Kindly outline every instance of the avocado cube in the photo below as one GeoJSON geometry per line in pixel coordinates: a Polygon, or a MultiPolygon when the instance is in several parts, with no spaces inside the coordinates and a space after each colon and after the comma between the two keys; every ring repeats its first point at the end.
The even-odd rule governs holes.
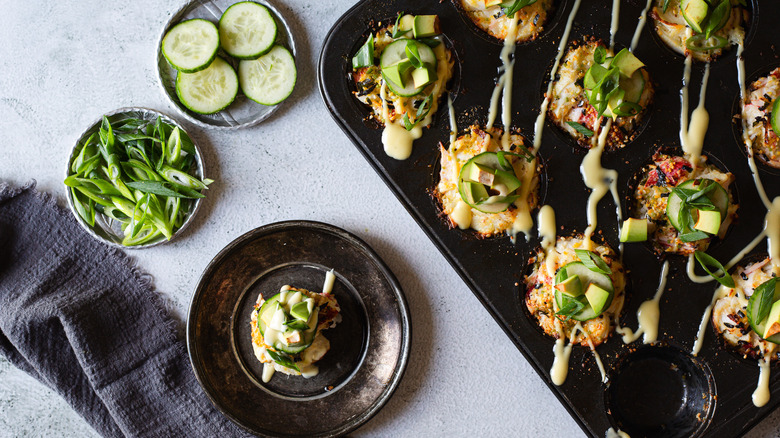
{"type": "Polygon", "coordinates": [[[381,69],[384,77],[401,87],[405,86],[407,74],[412,67],[411,61],[407,59],[404,59],[381,69]]]}
{"type": "Polygon", "coordinates": [[[714,235],[716,235],[720,229],[721,219],[721,213],[717,210],[698,210],[698,219],[694,226],[695,229],[714,235]]]}
{"type": "Polygon", "coordinates": [[[772,306],[768,317],[765,324],[765,330],[762,336],[762,338],[766,339],[776,334],[780,333],[780,301],[775,301],[772,306]]]}
{"type": "Polygon", "coordinates": [[[708,3],[704,0],[682,0],[680,6],[683,17],[692,30],[697,33],[702,33],[702,28],[701,26],[707,17],[709,12],[709,8],[708,3]]]}
{"type": "Polygon", "coordinates": [[[423,87],[433,82],[437,79],[437,75],[435,69],[427,64],[422,67],[414,69],[411,74],[413,79],[415,88],[423,87]]]}
{"type": "Polygon", "coordinates": [[[308,321],[310,314],[307,301],[302,301],[292,306],[290,310],[290,314],[297,319],[303,321],[308,321]]]}
{"type": "Polygon", "coordinates": [[[644,66],[644,64],[632,53],[626,49],[622,49],[612,60],[612,65],[618,67],[622,76],[626,78],[629,78],[633,75],[635,71],[644,66]]]}
{"type": "Polygon", "coordinates": [[[483,184],[476,182],[467,181],[463,181],[465,196],[468,198],[463,200],[467,202],[466,203],[471,205],[476,204],[488,198],[488,194],[483,184]]]}
{"type": "Polygon", "coordinates": [[[630,218],[623,222],[620,233],[620,242],[641,242],[647,240],[648,232],[648,223],[646,219],[630,218]]]}
{"type": "Polygon", "coordinates": [[[434,36],[440,34],[438,15],[419,15],[414,18],[413,29],[414,38],[421,38],[434,36]]]}
{"type": "Polygon", "coordinates": [[[595,314],[598,315],[604,311],[608,304],[611,294],[612,293],[591,282],[586,290],[585,295],[595,314]]]}
{"type": "Polygon", "coordinates": [[[414,15],[407,14],[402,16],[398,23],[399,28],[398,30],[402,32],[407,32],[413,30],[414,23],[415,17],[414,15]]]}
{"type": "Polygon", "coordinates": [[[466,175],[466,179],[473,182],[478,182],[488,186],[492,186],[495,177],[494,170],[486,166],[475,163],[470,167],[468,175],[466,175]]]}
{"type": "Polygon", "coordinates": [[[562,282],[556,285],[555,284],[555,288],[564,294],[574,297],[580,296],[583,293],[581,280],[578,275],[573,275],[562,282]]]}
{"type": "Polygon", "coordinates": [[[497,188],[498,185],[504,185],[506,188],[506,194],[511,193],[516,190],[521,186],[521,182],[513,172],[510,172],[499,169],[495,170],[495,176],[493,184],[492,183],[491,188],[497,188]]]}

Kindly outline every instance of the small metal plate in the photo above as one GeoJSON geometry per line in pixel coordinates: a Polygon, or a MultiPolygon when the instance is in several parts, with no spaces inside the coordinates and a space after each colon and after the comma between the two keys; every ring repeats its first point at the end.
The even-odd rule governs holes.
{"type": "MultiPolygon", "coordinates": [[[[95,227],[91,226],[83,220],[76,210],[73,202],[71,190],[66,186],[66,198],[71,211],[81,226],[92,236],[112,246],[128,249],[139,249],[153,247],[170,241],[163,236],[146,244],[127,247],[121,244],[124,237],[124,233],[121,228],[121,223],[101,214],[96,212],[95,227]]],[[[160,117],[167,123],[177,127],[186,133],[185,129],[175,120],[167,115],[152,109],[136,107],[124,107],[105,114],[111,123],[126,118],[134,118],[153,121],[160,117]]],[[[76,142],[68,159],[65,177],[71,176],[70,168],[73,161],[78,155],[85,140],[100,129],[102,122],[102,116],[85,130],[76,142]]],[[[190,207],[182,226],[173,233],[171,240],[179,236],[190,223],[199,210],[203,198],[188,200],[190,207]]],[[[196,167],[194,175],[202,181],[205,177],[203,158],[200,149],[191,137],[195,149],[196,167]]]]}
{"type": "Polygon", "coordinates": [[[338,436],[355,429],[369,419],[388,401],[401,379],[408,360],[411,336],[409,311],[402,291],[393,274],[367,244],[344,230],[323,223],[304,221],[291,221],[266,225],[239,237],[220,252],[206,268],[191,302],[187,325],[187,341],[190,357],[196,376],[214,405],[235,422],[253,433],[290,436],[338,436]],[[268,383],[261,382],[262,366],[253,354],[250,335],[250,315],[259,293],[270,298],[285,284],[320,292],[327,271],[333,268],[337,277],[332,291],[341,306],[342,322],[324,332],[332,348],[317,365],[321,373],[309,379],[276,373],[268,383]]]}
{"type": "MultiPolygon", "coordinates": [[[[271,116],[284,102],[271,106],[267,106],[256,103],[239,92],[234,102],[225,109],[217,113],[208,115],[195,113],[184,106],[180,101],[176,92],[176,83],[177,71],[166,60],[161,49],[162,40],[170,28],[182,21],[189,19],[202,18],[217,24],[223,12],[239,0],[195,0],[187,3],[178,11],[174,13],[166,24],[157,43],[157,62],[158,78],[163,91],[173,104],[187,120],[203,128],[236,129],[251,126],[261,122],[271,116]]],[[[268,8],[277,24],[277,35],[276,44],[281,45],[289,49],[295,58],[296,52],[296,46],[290,26],[276,7],[266,0],[253,0],[268,8]]],[[[239,61],[226,54],[220,47],[217,55],[222,57],[237,71],[239,61]]]]}

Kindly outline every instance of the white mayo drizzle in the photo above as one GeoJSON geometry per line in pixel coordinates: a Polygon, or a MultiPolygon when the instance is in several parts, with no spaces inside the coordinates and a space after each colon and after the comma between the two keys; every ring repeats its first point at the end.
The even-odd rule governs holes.
{"type": "Polygon", "coordinates": [[[575,0],[571,11],[569,15],[566,27],[559,43],[557,54],[551,71],[547,90],[534,126],[534,136],[533,151],[535,155],[541,147],[542,137],[542,132],[549,103],[549,97],[552,93],[553,84],[566,46],[568,42],[569,37],[573,22],[579,8],[581,0],[575,0]]]}
{"type": "Polygon", "coordinates": [[[619,24],[619,18],[620,0],[613,0],[612,9],[612,15],[610,31],[610,49],[614,48],[615,36],[617,32],[619,24]]]}
{"type": "Polygon", "coordinates": [[[759,365],[760,373],[756,389],[752,394],[752,402],[757,407],[763,407],[770,399],[769,383],[770,373],[771,351],[773,348],[771,348],[765,352],[763,356],[759,361],[759,365]]]}
{"type": "Polygon", "coordinates": [[[585,332],[588,344],[596,362],[602,378],[602,383],[608,383],[608,378],[606,373],[605,368],[599,354],[598,353],[595,348],[589,335],[585,332]]]}
{"type": "Polygon", "coordinates": [[[660,312],[659,303],[665,289],[669,268],[668,261],[665,261],[660,274],[659,285],[653,298],[642,303],[637,311],[638,327],[636,333],[627,327],[620,327],[617,322],[616,332],[622,335],[622,339],[625,344],[632,343],[644,333],[643,343],[648,344],[657,341],[660,312]]]}
{"type": "Polygon", "coordinates": [[[335,279],[334,270],[332,269],[328,271],[327,270],[323,286],[322,292],[323,294],[327,294],[331,293],[334,283],[335,279]]]}
{"type": "Polygon", "coordinates": [[[411,131],[407,131],[403,124],[398,121],[391,122],[389,116],[389,111],[387,103],[386,83],[383,80],[380,90],[380,94],[383,106],[382,115],[385,126],[382,133],[382,143],[386,154],[392,158],[399,160],[404,160],[411,156],[413,141],[421,137],[422,133],[422,127],[425,121],[418,123],[411,131]]]}
{"type": "MultiPolygon", "coordinates": [[[[745,118],[741,118],[742,128],[742,134],[743,140],[746,146],[746,151],[748,158],[748,162],[754,182],[760,197],[766,208],[770,210],[770,202],[760,178],[753,154],[752,143],[748,131],[745,118]]],[[[738,41],[738,46],[736,55],[737,61],[737,68],[741,102],[746,100],[745,87],[745,73],[744,60],[742,56],[744,49],[744,42],[742,38],[738,41]]]]}
{"type": "Polygon", "coordinates": [[[712,308],[717,300],[728,295],[730,288],[721,285],[719,288],[717,288],[709,305],[706,307],[701,320],[692,351],[691,353],[693,356],[697,356],[701,349],[703,344],[703,341],[706,330],[707,324],[710,318],[712,308]]]}
{"type": "Polygon", "coordinates": [[[263,364],[262,379],[263,383],[268,383],[273,376],[275,371],[273,364],[274,363],[268,362],[263,364]]]}
{"type": "Polygon", "coordinates": [[[771,207],[767,213],[765,225],[765,232],[767,236],[767,245],[769,254],[772,264],[774,273],[780,276],[780,197],[776,197],[773,202],[771,207]]]}
{"type": "Polygon", "coordinates": [[[589,150],[582,162],[580,169],[585,185],[592,190],[588,200],[588,207],[587,214],[588,226],[585,231],[585,249],[590,249],[591,243],[591,237],[598,224],[597,212],[597,208],[598,203],[609,190],[611,192],[616,206],[616,213],[619,221],[622,221],[622,212],[617,187],[618,172],[611,169],[606,169],[601,166],[601,156],[606,144],[606,138],[611,126],[612,119],[608,119],[606,124],[601,132],[599,133],[597,145],[589,150]]]}
{"type": "Polygon", "coordinates": [[[606,433],[606,438],[631,438],[629,434],[619,429],[617,431],[612,428],[609,428],[606,433]]]}
{"type": "Polygon", "coordinates": [[[487,128],[492,128],[496,116],[497,98],[499,90],[502,96],[502,121],[504,129],[502,140],[502,145],[505,150],[509,150],[510,144],[511,104],[514,64],[513,56],[515,51],[516,45],[517,26],[520,18],[519,14],[515,14],[514,18],[511,19],[508,31],[504,41],[504,45],[501,52],[502,68],[502,72],[492,96],[487,128]]]}
{"type": "Polygon", "coordinates": [[[556,226],[555,213],[552,207],[548,205],[545,205],[540,208],[538,215],[538,231],[539,235],[542,239],[542,247],[547,254],[554,248],[556,237],[556,226]]]}
{"type": "Polygon", "coordinates": [[[470,206],[463,201],[459,199],[457,203],[450,216],[460,229],[468,229],[471,225],[473,214],[470,206]]]}
{"type": "Polygon", "coordinates": [[[645,8],[641,14],[635,31],[631,42],[630,51],[633,52],[637,45],[642,31],[644,27],[646,22],[647,14],[652,4],[653,0],[648,0],[645,8]]]}
{"type": "Polygon", "coordinates": [[[681,90],[681,120],[679,136],[683,151],[689,158],[695,169],[700,163],[701,153],[709,122],[709,115],[705,107],[705,99],[710,67],[709,63],[706,64],[701,86],[699,99],[699,103],[691,115],[690,125],[688,119],[688,99],[692,60],[692,56],[686,56],[683,78],[683,86],[681,90]]]}
{"type": "MultiPolygon", "coordinates": [[[[728,262],[724,267],[727,271],[737,264],[745,255],[756,247],[766,235],[766,229],[760,233],[747,245],[728,262]]],[[[690,280],[696,283],[705,283],[715,280],[710,276],[699,276],[694,273],[695,261],[695,256],[691,254],[688,259],[686,270],[688,276],[690,280]]],[[[721,275],[723,271],[719,270],[714,274],[721,275]]]]}
{"type": "Polygon", "coordinates": [[[566,344],[564,335],[559,321],[556,318],[556,326],[560,335],[553,348],[554,355],[554,359],[550,374],[552,382],[557,386],[562,385],[565,381],[568,374],[568,368],[569,360],[572,348],[572,343],[576,336],[577,331],[583,331],[580,323],[578,322],[574,327],[571,332],[568,345],[566,344]]]}
{"type": "Polygon", "coordinates": [[[450,135],[450,145],[454,144],[457,139],[457,127],[454,109],[453,106],[451,97],[448,93],[448,109],[449,113],[450,135]]]}

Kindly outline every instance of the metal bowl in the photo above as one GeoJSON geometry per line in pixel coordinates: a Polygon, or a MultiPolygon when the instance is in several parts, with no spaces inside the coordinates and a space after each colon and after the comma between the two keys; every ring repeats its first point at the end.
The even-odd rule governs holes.
{"type": "MultiPolygon", "coordinates": [[[[161,50],[162,40],[170,28],[182,21],[189,19],[200,18],[212,21],[218,21],[224,11],[239,0],[214,0],[206,2],[196,0],[187,2],[183,7],[173,14],[163,29],[157,43],[157,67],[159,81],[163,91],[180,113],[189,121],[201,127],[231,130],[251,126],[261,122],[271,116],[284,102],[271,106],[267,106],[259,104],[246,97],[243,93],[238,93],[235,100],[225,109],[214,114],[207,115],[195,113],[187,108],[180,102],[175,88],[177,72],[166,60],[161,50]]],[[[290,25],[285,20],[280,11],[266,0],[253,0],[268,8],[277,24],[277,32],[276,43],[289,49],[295,58],[297,53],[290,25]]],[[[238,61],[228,55],[220,48],[218,52],[237,72],[238,61]]]]}
{"type": "MultiPolygon", "coordinates": [[[[123,248],[146,248],[156,246],[168,242],[180,235],[185,228],[189,225],[199,209],[203,198],[190,200],[188,210],[183,224],[173,234],[169,241],[163,236],[143,245],[125,246],[121,244],[124,236],[120,222],[100,213],[96,212],[95,217],[95,227],[91,226],[81,218],[75,207],[70,190],[66,190],[66,197],[71,211],[79,223],[90,235],[112,246],[123,248]]],[[[135,118],[153,121],[160,117],[167,123],[177,127],[186,133],[183,127],[176,121],[167,115],[151,109],[135,107],[128,107],[115,110],[105,114],[111,123],[126,118],[135,118]]],[[[80,135],[73,148],[68,159],[65,177],[71,176],[71,165],[83,146],[84,141],[90,136],[98,131],[102,122],[102,115],[80,135]]],[[[193,141],[195,152],[195,176],[201,180],[205,178],[205,173],[202,154],[197,144],[193,141]]]]}

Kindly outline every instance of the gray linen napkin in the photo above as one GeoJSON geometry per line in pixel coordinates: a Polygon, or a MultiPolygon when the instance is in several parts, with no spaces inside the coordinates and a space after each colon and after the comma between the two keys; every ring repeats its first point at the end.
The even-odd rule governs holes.
{"type": "Polygon", "coordinates": [[[58,207],[50,197],[35,191],[34,182],[16,190],[0,182],[0,352],[11,362],[60,394],[103,436],[183,437],[242,436],[247,435],[214,408],[197,382],[191,369],[183,340],[178,338],[174,322],[153,290],[149,277],[140,272],[126,254],[97,241],[82,230],[70,213],[58,207]]]}

